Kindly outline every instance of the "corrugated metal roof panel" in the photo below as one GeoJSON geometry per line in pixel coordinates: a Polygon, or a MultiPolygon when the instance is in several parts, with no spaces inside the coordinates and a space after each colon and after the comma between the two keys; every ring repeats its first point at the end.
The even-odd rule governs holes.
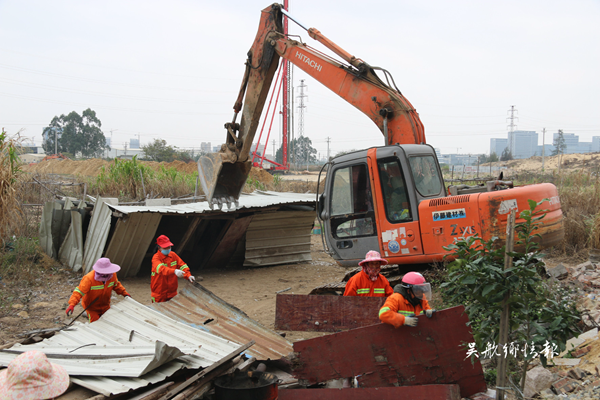
{"type": "Polygon", "coordinates": [[[138,272],[145,254],[151,243],[163,214],[155,213],[133,213],[117,220],[116,226],[105,254],[112,262],[122,266],[118,276],[125,277],[135,276],[138,272]]]}
{"type": "Polygon", "coordinates": [[[151,307],[172,318],[196,328],[219,336],[226,339],[241,343],[246,343],[253,339],[257,342],[245,352],[259,359],[278,359],[289,354],[292,350],[292,344],[284,338],[273,331],[264,327],[250,318],[242,311],[218,297],[200,284],[193,285],[186,285],[179,289],[179,294],[168,302],[154,303],[151,307]]]}
{"type": "Polygon", "coordinates": [[[118,204],[118,199],[110,198],[103,198],[99,197],[95,203],[87,233],[84,248],[83,263],[82,265],[84,273],[90,272],[94,264],[102,255],[109,232],[111,220],[110,216],[113,211],[106,205],[110,203],[118,204]]]}
{"type": "MultiPolygon", "coordinates": [[[[121,393],[163,380],[177,370],[184,368],[205,368],[224,357],[240,346],[235,343],[176,321],[129,298],[127,298],[113,306],[95,323],[76,323],[68,330],[61,331],[51,338],[35,344],[27,345],[15,345],[9,350],[38,350],[58,356],[51,361],[69,368],[73,368],[72,360],[64,357],[95,352],[105,354],[129,354],[134,351],[143,352],[154,348],[156,341],[160,341],[189,354],[173,360],[138,378],[97,378],[109,375],[119,375],[119,369],[123,367],[122,359],[113,359],[112,363],[105,359],[86,359],[87,373],[95,376],[85,376],[77,375],[73,381],[85,387],[106,395],[121,393]]],[[[123,375],[134,369],[144,370],[149,362],[141,357],[131,357],[124,370],[123,375]]],[[[0,365],[6,366],[16,355],[0,351],[0,365]]]]}
{"type": "MultiPolygon", "coordinates": [[[[303,194],[287,192],[262,192],[258,191],[250,194],[243,194],[240,196],[238,209],[230,210],[224,206],[220,212],[232,212],[242,209],[257,208],[283,204],[309,204],[315,202],[315,194],[303,194]]],[[[211,210],[208,205],[208,202],[202,202],[190,203],[167,206],[120,206],[110,205],[111,208],[125,214],[144,212],[169,213],[180,214],[214,212],[219,212],[218,210],[211,210]]]]}
{"type": "Polygon", "coordinates": [[[310,245],[311,241],[310,236],[315,217],[315,211],[287,211],[283,212],[274,212],[262,213],[255,215],[247,230],[246,237],[246,252],[244,266],[261,266],[281,264],[289,262],[298,262],[311,261],[310,245]]]}

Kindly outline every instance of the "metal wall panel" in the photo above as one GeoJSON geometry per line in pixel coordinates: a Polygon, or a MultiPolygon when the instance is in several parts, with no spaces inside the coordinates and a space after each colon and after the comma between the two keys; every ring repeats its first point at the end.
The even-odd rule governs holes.
{"type": "Polygon", "coordinates": [[[162,217],[161,213],[134,213],[118,219],[115,229],[107,248],[105,255],[113,262],[121,266],[119,273],[119,278],[131,277],[137,275],[141,267],[142,262],[155,234],[162,217]]]}
{"type": "Polygon", "coordinates": [[[118,204],[118,199],[114,198],[106,198],[98,197],[93,209],[84,247],[84,256],[82,265],[84,273],[90,272],[94,264],[102,255],[109,232],[110,227],[112,210],[108,207],[107,203],[112,204],[118,204]]]}
{"type": "Polygon", "coordinates": [[[83,250],[82,223],[82,214],[78,211],[71,211],[71,224],[59,251],[59,257],[60,261],[69,266],[74,271],[78,271],[82,268],[83,250]]]}
{"type": "Polygon", "coordinates": [[[61,209],[62,205],[56,201],[45,202],[43,209],[40,223],[39,238],[41,247],[44,249],[45,253],[52,257],[54,256],[53,253],[52,224],[53,212],[56,209],[61,209]]]}
{"type": "Polygon", "coordinates": [[[278,212],[257,213],[250,224],[246,234],[246,258],[243,266],[261,266],[281,264],[295,262],[303,262],[312,260],[310,251],[311,237],[310,237],[315,218],[315,211],[276,211],[278,212]]]}

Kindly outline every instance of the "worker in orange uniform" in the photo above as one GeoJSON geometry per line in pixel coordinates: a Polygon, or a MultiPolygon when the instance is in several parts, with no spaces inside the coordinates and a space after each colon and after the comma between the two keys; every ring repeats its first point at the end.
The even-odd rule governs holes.
{"type": "Polygon", "coordinates": [[[418,320],[417,316],[424,313],[430,319],[434,311],[430,307],[427,299],[431,299],[431,285],[427,283],[423,275],[417,272],[409,272],[402,277],[402,282],[394,287],[394,293],[388,298],[379,312],[379,317],[382,322],[392,325],[397,328],[403,325],[414,327],[417,325],[418,320]]]}
{"type": "Polygon", "coordinates": [[[172,244],[168,237],[164,235],[160,235],[157,239],[158,250],[152,259],[151,286],[151,290],[152,302],[164,302],[169,300],[177,295],[178,283],[177,278],[184,278],[193,283],[196,279],[191,274],[188,266],[176,253],[171,250],[172,244]]]}
{"type": "Polygon", "coordinates": [[[388,281],[384,276],[380,274],[381,265],[388,265],[388,260],[381,258],[380,253],[376,251],[369,251],[364,260],[358,263],[362,268],[362,270],[350,278],[346,285],[344,296],[382,297],[387,297],[393,294],[393,290],[388,281]]]}
{"type": "Polygon", "coordinates": [[[93,270],[84,276],[79,284],[75,289],[68,302],[70,304],[66,310],[67,317],[72,314],[76,305],[81,301],[91,323],[97,320],[110,308],[111,295],[113,290],[118,294],[127,297],[131,297],[124,287],[117,278],[116,272],[121,269],[119,265],[111,263],[108,258],[99,258],[93,266],[93,270]]]}

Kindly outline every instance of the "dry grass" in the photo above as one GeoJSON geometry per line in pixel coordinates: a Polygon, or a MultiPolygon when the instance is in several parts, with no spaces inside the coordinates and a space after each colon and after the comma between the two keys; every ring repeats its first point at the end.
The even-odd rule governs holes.
{"type": "Polygon", "coordinates": [[[18,156],[17,149],[20,139],[18,133],[16,138],[9,138],[3,128],[0,134],[0,241],[4,242],[9,239],[12,235],[20,235],[20,228],[23,221],[23,214],[18,199],[17,184],[21,171],[19,167],[20,163],[18,156]]]}
{"type": "Polygon", "coordinates": [[[528,173],[522,173],[514,180],[519,184],[546,182],[554,183],[558,189],[564,218],[565,234],[565,239],[553,249],[552,255],[573,257],[582,260],[588,257],[587,251],[591,248],[597,248],[600,244],[600,178],[594,170],[580,170],[561,173],[555,172],[551,174],[539,175],[528,173]]]}

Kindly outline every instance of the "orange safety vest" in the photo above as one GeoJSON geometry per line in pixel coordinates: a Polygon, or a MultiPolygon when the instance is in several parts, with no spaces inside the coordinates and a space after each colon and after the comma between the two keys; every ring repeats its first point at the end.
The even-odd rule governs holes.
{"type": "Polygon", "coordinates": [[[130,296],[123,285],[118,281],[116,273],[113,273],[111,278],[105,282],[97,281],[94,277],[96,272],[92,270],[89,274],[84,275],[80,283],[75,289],[68,302],[69,305],[76,306],[81,299],[83,309],[86,309],[91,323],[96,320],[110,308],[110,301],[113,289],[117,293],[123,296],[130,296]]]}
{"type": "Polygon", "coordinates": [[[379,274],[378,278],[375,282],[371,281],[366,273],[362,270],[350,278],[345,287],[344,296],[382,297],[390,296],[394,292],[388,281],[383,275],[379,274]]]}
{"type": "Polygon", "coordinates": [[[416,315],[422,314],[424,310],[431,309],[427,300],[422,300],[420,305],[414,306],[399,293],[394,293],[388,298],[379,312],[379,319],[384,323],[392,325],[397,328],[405,324],[405,316],[416,315]]]}
{"type": "Polygon", "coordinates": [[[187,264],[172,250],[166,257],[160,250],[152,257],[151,290],[152,302],[165,302],[177,295],[178,283],[178,279],[175,273],[175,269],[179,269],[183,271],[186,279],[190,277],[191,273],[187,264]]]}

